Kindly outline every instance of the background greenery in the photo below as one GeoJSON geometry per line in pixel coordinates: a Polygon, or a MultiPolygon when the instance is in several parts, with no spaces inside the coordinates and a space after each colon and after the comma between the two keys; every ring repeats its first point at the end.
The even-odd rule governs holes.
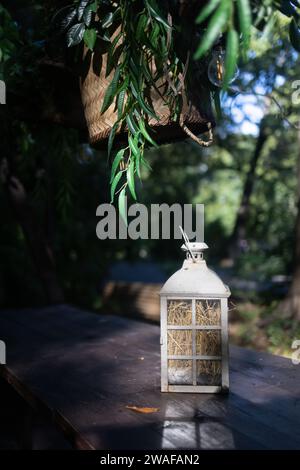
{"type": "MultiPolygon", "coordinates": [[[[275,29],[267,28],[253,36],[250,53],[246,62],[240,65],[240,74],[233,87],[222,98],[223,114],[217,123],[214,146],[204,149],[189,141],[171,144],[147,151],[146,157],[152,168],[151,172],[144,168],[143,183],[137,186],[139,200],[148,205],[156,202],[205,203],[205,238],[210,247],[208,262],[226,278],[244,280],[249,288],[237,286],[233,288],[232,337],[237,343],[289,355],[292,339],[300,337],[297,317],[282,317],[276,306],[287,291],[287,284],[274,282],[274,276],[290,276],[293,268],[298,192],[297,167],[300,155],[298,132],[299,105],[291,101],[293,81],[298,79],[300,70],[298,53],[291,47],[288,35],[289,18],[278,12],[275,29]],[[226,261],[245,183],[262,125],[267,136],[255,167],[253,188],[249,202],[246,230],[246,244],[229,266],[226,261]],[[280,103],[281,108],[271,99],[271,95],[280,103]]],[[[99,241],[96,237],[96,207],[103,202],[109,202],[109,168],[106,153],[90,149],[80,132],[57,125],[8,116],[6,107],[1,106],[1,159],[14,154],[14,170],[26,189],[31,205],[45,230],[53,251],[59,282],[63,289],[66,301],[85,308],[101,310],[103,284],[113,263],[118,260],[136,261],[140,259],[158,262],[167,274],[180,265],[182,257],[178,241],[99,241]]],[[[1,219],[0,242],[0,304],[3,309],[44,305],[47,300],[31,258],[23,232],[8,201],[5,184],[0,186],[0,209],[1,219]]],[[[0,29],[1,75],[20,99],[28,94],[34,94],[37,102],[48,92],[45,83],[38,77],[36,68],[43,51],[46,26],[42,20],[42,8],[33,1],[34,14],[29,23],[20,27],[17,21],[13,22],[4,8],[0,7],[1,25],[0,29]]]]}

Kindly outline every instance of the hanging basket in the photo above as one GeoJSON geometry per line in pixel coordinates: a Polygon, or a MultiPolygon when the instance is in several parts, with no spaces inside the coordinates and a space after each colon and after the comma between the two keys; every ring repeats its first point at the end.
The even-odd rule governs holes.
{"type": "MultiPolygon", "coordinates": [[[[103,54],[99,62],[103,64],[99,74],[96,63],[96,53],[90,54],[90,51],[85,51],[85,56],[90,55],[89,68],[86,76],[82,77],[80,82],[81,96],[91,144],[100,147],[106,147],[108,137],[112,127],[117,120],[117,115],[114,102],[102,115],[100,112],[106,91],[113,77],[114,70],[108,77],[105,77],[106,63],[106,54],[103,54]]],[[[152,118],[150,119],[149,124],[154,132],[153,135],[157,143],[165,143],[174,140],[183,139],[188,137],[188,131],[195,135],[208,131],[213,120],[211,109],[207,99],[204,95],[206,90],[202,90],[198,83],[198,93],[194,93],[191,101],[188,100],[186,96],[183,96],[183,105],[181,118],[181,122],[185,127],[185,131],[179,122],[175,122],[170,119],[170,111],[161,97],[154,89],[151,95],[151,99],[155,112],[159,119],[158,121],[152,118]]],[[[118,129],[116,136],[116,140],[121,140],[125,139],[125,131],[118,129]]]]}
{"type": "MultiPolygon", "coordinates": [[[[191,137],[197,141],[197,135],[211,130],[214,123],[208,88],[196,76],[193,83],[189,83],[189,94],[185,89],[181,89],[183,107],[180,118],[176,122],[171,119],[170,111],[164,99],[164,94],[168,84],[166,78],[161,78],[156,84],[157,92],[153,87],[149,98],[158,120],[151,118],[148,123],[153,132],[153,138],[158,144],[191,137]]],[[[115,108],[115,101],[102,115],[100,112],[107,89],[114,75],[114,69],[106,78],[107,53],[102,51],[99,45],[94,52],[84,49],[83,60],[83,71],[80,78],[80,85],[82,102],[91,144],[101,148],[106,148],[108,137],[113,126],[117,120],[117,112],[115,108]]],[[[188,28],[199,9],[199,5],[204,3],[199,0],[187,2],[182,0],[178,12],[182,22],[187,22],[188,28]]],[[[119,128],[116,133],[115,141],[121,141],[126,139],[126,129],[119,128]]],[[[198,139],[199,143],[205,144],[204,140],[198,139]]]]}
{"type": "MultiPolygon", "coordinates": [[[[211,107],[210,93],[207,87],[206,78],[203,74],[202,77],[193,77],[194,83],[189,83],[188,90],[181,90],[183,104],[181,116],[176,123],[170,117],[170,111],[163,98],[152,88],[150,98],[153,108],[159,120],[150,119],[149,124],[152,130],[152,137],[159,144],[190,137],[197,141],[197,135],[210,131],[214,124],[214,119],[211,107]]],[[[117,119],[114,102],[103,114],[100,113],[106,91],[114,74],[114,69],[107,78],[106,75],[107,52],[101,49],[101,42],[99,46],[93,53],[84,47],[82,65],[80,75],[80,88],[82,105],[89,135],[90,143],[100,148],[107,148],[107,141],[111,130],[117,119]]],[[[178,0],[177,6],[173,7],[182,27],[190,36],[194,37],[193,25],[201,7],[206,4],[208,0],[178,0]]],[[[55,10],[69,5],[69,0],[46,0],[47,10],[55,10]]],[[[127,140],[127,128],[119,128],[116,133],[115,142],[127,140]]],[[[186,44],[182,36],[179,46],[184,60],[186,56],[186,44]]],[[[163,91],[166,83],[155,84],[163,91]]],[[[206,141],[198,140],[201,145],[205,145],[206,141]]],[[[211,140],[211,131],[208,139],[211,140]]]]}
{"type": "MultiPolygon", "coordinates": [[[[91,53],[87,50],[84,51],[84,60],[89,64],[87,73],[82,76],[80,80],[81,96],[84,112],[89,132],[90,143],[99,147],[106,147],[108,137],[112,127],[117,120],[117,115],[114,102],[102,115],[100,112],[106,91],[114,75],[114,70],[107,78],[105,75],[107,54],[91,53]],[[100,72],[98,64],[102,64],[100,72]]],[[[160,120],[151,118],[149,124],[153,131],[153,136],[157,143],[164,143],[189,137],[188,131],[195,135],[208,131],[213,122],[213,118],[212,113],[207,95],[208,91],[197,82],[194,89],[193,95],[189,100],[183,91],[183,104],[181,118],[181,123],[172,121],[170,117],[170,111],[164,100],[155,89],[151,93],[151,100],[156,114],[160,120]]],[[[116,140],[121,140],[125,139],[126,130],[118,129],[116,136],[116,140]]],[[[163,89],[165,84],[161,84],[159,87],[163,89]]]]}

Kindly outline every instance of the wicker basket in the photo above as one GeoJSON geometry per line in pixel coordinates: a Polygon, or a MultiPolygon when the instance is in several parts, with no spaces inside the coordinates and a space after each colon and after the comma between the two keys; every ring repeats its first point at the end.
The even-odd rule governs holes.
{"type": "MultiPolygon", "coordinates": [[[[105,55],[102,56],[102,66],[99,74],[93,65],[95,62],[93,53],[90,63],[89,69],[87,75],[81,79],[81,96],[91,144],[102,148],[106,147],[109,134],[112,127],[117,119],[117,114],[115,111],[115,102],[110,106],[105,113],[99,114],[107,88],[113,76],[113,73],[105,78],[105,71],[106,67],[105,60],[105,55]]],[[[164,143],[175,140],[187,138],[187,135],[179,124],[170,120],[170,113],[168,108],[158,93],[153,91],[151,98],[154,109],[160,121],[152,119],[148,121],[154,132],[153,136],[157,143],[164,143]]],[[[182,113],[182,117],[185,124],[194,135],[208,131],[208,123],[213,123],[213,117],[209,105],[204,97],[204,93],[193,94],[192,102],[188,102],[185,98],[182,113]]],[[[116,135],[116,140],[121,140],[125,138],[125,132],[119,130],[116,135]]]]}
{"type": "MultiPolygon", "coordinates": [[[[80,79],[81,99],[83,106],[85,118],[89,133],[90,142],[100,148],[106,148],[110,131],[117,118],[117,113],[114,112],[114,103],[104,114],[100,113],[105,93],[113,75],[113,71],[109,77],[105,77],[107,54],[99,50],[94,53],[84,49],[83,63],[80,79]]],[[[196,79],[194,85],[189,87],[190,93],[189,97],[183,94],[183,101],[182,120],[190,131],[195,135],[208,131],[208,123],[215,125],[211,107],[209,92],[201,79],[196,79]]],[[[178,123],[171,121],[169,111],[160,95],[153,91],[151,95],[152,104],[156,113],[160,117],[158,122],[153,119],[149,123],[153,130],[153,138],[158,144],[186,138],[187,134],[178,123]]],[[[208,0],[179,0],[175,10],[181,21],[187,25],[185,28],[193,38],[194,33],[192,27],[195,17],[199,10],[208,0]]],[[[58,9],[69,4],[69,0],[46,0],[46,11],[58,9]]],[[[116,140],[127,140],[126,131],[119,130],[116,135],[116,140]]],[[[183,60],[186,53],[186,45],[183,39],[181,45],[183,60]]]]}
{"type": "MultiPolygon", "coordinates": [[[[102,115],[100,112],[105,94],[108,87],[114,74],[114,69],[109,76],[105,77],[107,54],[102,54],[100,50],[92,53],[85,48],[83,64],[84,62],[83,72],[80,80],[81,96],[91,144],[101,148],[105,148],[110,131],[117,119],[117,115],[114,102],[102,115]]],[[[153,90],[150,97],[152,102],[153,107],[159,120],[152,119],[148,122],[153,131],[153,138],[158,143],[165,143],[175,140],[187,138],[187,130],[196,135],[208,131],[209,123],[213,125],[213,117],[207,90],[198,80],[192,88],[192,94],[188,97],[183,93],[183,104],[181,122],[185,124],[185,132],[182,126],[170,119],[170,114],[169,110],[160,94],[153,90]]],[[[116,134],[116,140],[122,141],[125,137],[126,130],[119,130],[116,134]]],[[[166,83],[156,83],[157,87],[163,90],[166,83]]],[[[190,14],[190,10],[186,10],[186,16],[190,14]]],[[[200,2],[198,0],[193,4],[197,3],[198,7],[200,2]]],[[[186,4],[182,2],[182,8],[186,4]]]]}

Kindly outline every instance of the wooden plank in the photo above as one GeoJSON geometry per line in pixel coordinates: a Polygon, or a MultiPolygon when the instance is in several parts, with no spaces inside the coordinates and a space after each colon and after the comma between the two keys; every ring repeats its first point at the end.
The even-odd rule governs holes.
{"type": "Polygon", "coordinates": [[[278,356],[273,355],[266,353],[261,353],[247,349],[231,346],[232,370],[236,370],[237,372],[244,371],[249,377],[260,378],[267,383],[271,384],[292,392],[297,391],[300,396],[300,366],[293,364],[291,360],[278,356]]]}
{"type": "Polygon", "coordinates": [[[247,401],[247,403],[256,408],[257,419],[259,420],[265,417],[272,421],[274,426],[276,421],[280,422],[280,418],[283,419],[282,426],[278,424],[278,429],[288,429],[290,434],[299,425],[300,417],[300,407],[299,398],[285,391],[273,386],[269,386],[260,380],[249,378],[242,374],[232,374],[233,387],[233,391],[237,403],[239,398],[247,401]]]}
{"type": "Polygon", "coordinates": [[[123,318],[96,315],[66,306],[37,310],[0,312],[0,338],[6,340],[7,346],[8,366],[18,378],[19,394],[24,386],[51,411],[51,416],[60,417],[57,421],[67,435],[71,428],[76,431],[76,435],[95,448],[152,449],[169,448],[215,449],[224,448],[277,448],[300,449],[300,436],[296,425],[300,418],[297,401],[300,368],[291,368],[289,360],[236,348],[231,349],[231,392],[228,397],[209,395],[160,393],[160,353],[159,328],[123,318]],[[149,415],[138,414],[126,408],[128,405],[158,407],[160,412],[149,415]],[[280,386],[287,379],[285,387],[280,386]]]}
{"type": "Polygon", "coordinates": [[[40,415],[44,417],[54,424],[65,436],[72,445],[74,449],[83,450],[93,450],[94,448],[75,428],[61,413],[53,409],[37,395],[35,395],[31,388],[28,387],[24,382],[19,380],[7,367],[2,365],[0,368],[0,375],[7,383],[11,385],[18,394],[29,404],[30,408],[40,415]]]}
{"type": "MultiPolygon", "coordinates": [[[[74,406],[75,413],[73,413],[72,422],[76,422],[76,414],[79,415],[82,423],[83,418],[80,414],[81,408],[85,409],[87,404],[94,403],[95,399],[99,400],[99,394],[103,401],[106,397],[108,392],[112,396],[116,395],[115,412],[118,405],[118,399],[119,395],[116,391],[116,385],[114,384],[106,390],[101,390],[101,395],[99,392],[100,386],[96,396],[87,391],[86,392],[87,384],[82,381],[78,382],[78,374],[70,374],[67,369],[63,369],[56,365],[53,370],[53,364],[58,363],[55,356],[59,356],[64,353],[64,361],[69,365],[69,358],[65,343],[63,345],[63,349],[61,350],[61,343],[57,342],[54,345],[52,337],[48,345],[45,341],[49,335],[49,328],[47,334],[42,339],[38,337],[38,347],[35,341],[35,349],[26,350],[25,357],[23,354],[23,362],[19,367],[24,376],[24,371],[31,383],[31,387],[35,389],[38,394],[46,397],[46,401],[51,403],[53,402],[64,409],[67,414],[65,402],[67,396],[70,407],[74,406]],[[33,352],[36,357],[40,345],[44,349],[48,349],[47,353],[43,353],[42,369],[38,371],[38,379],[35,383],[34,377],[31,376],[30,372],[36,364],[37,360],[33,363],[28,361],[33,352]],[[65,377],[63,383],[60,383],[58,394],[53,394],[53,385],[58,382],[61,377],[65,377]],[[80,396],[85,396],[85,403],[78,399],[80,396]],[[75,403],[71,402],[73,394],[75,399],[75,403]],[[79,389],[76,394],[76,389],[79,382],[79,389]]],[[[87,348],[85,343],[84,352],[81,348],[78,357],[78,364],[84,360],[84,355],[94,351],[94,347],[87,348]]],[[[114,354],[113,358],[107,352],[107,346],[105,352],[106,362],[111,361],[115,362],[118,357],[114,354]]],[[[70,360],[76,360],[76,355],[74,345],[71,350],[71,356],[70,360]]],[[[156,443],[156,433],[152,430],[153,438],[148,441],[156,443]]],[[[134,424],[135,420],[130,412],[130,423],[134,424]]],[[[127,346],[127,342],[121,341],[118,346],[127,346]]],[[[118,320],[114,326],[114,330],[118,331],[118,320]]],[[[89,335],[89,341],[93,341],[94,336],[89,335]]],[[[137,437],[140,436],[139,428],[137,428],[137,437]]],[[[108,380],[104,379],[104,383],[109,384],[108,380]]],[[[82,330],[79,336],[84,337],[82,330]]],[[[124,356],[120,359],[124,363],[124,356]]],[[[126,383],[123,388],[126,392],[126,383]]],[[[96,342],[99,343],[99,335],[96,342]]],[[[120,419],[117,424],[121,425],[120,419]]],[[[94,370],[92,380],[94,381],[94,370]]],[[[86,366],[84,372],[87,373],[86,366]]],[[[92,413],[94,420],[94,410],[92,413]]],[[[11,315],[10,320],[14,319],[11,315]]],[[[92,316],[93,320],[96,316],[92,316]]],[[[62,333],[60,329],[59,335],[62,333]]],[[[103,328],[101,333],[103,335],[103,328]]],[[[134,357],[136,361],[136,355],[134,357]]]]}

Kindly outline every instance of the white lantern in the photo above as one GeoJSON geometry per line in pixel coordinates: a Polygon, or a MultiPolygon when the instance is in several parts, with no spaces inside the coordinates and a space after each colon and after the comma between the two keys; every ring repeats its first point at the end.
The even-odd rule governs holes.
{"type": "Polygon", "coordinates": [[[209,247],[204,243],[190,243],[185,235],[185,244],[181,247],[186,253],[186,258],[181,269],[171,276],[164,285],[160,293],[161,301],[161,391],[166,392],[190,392],[209,393],[226,392],[229,388],[228,355],[228,298],[231,293],[214,271],[209,269],[203,257],[203,251],[209,247]]]}

